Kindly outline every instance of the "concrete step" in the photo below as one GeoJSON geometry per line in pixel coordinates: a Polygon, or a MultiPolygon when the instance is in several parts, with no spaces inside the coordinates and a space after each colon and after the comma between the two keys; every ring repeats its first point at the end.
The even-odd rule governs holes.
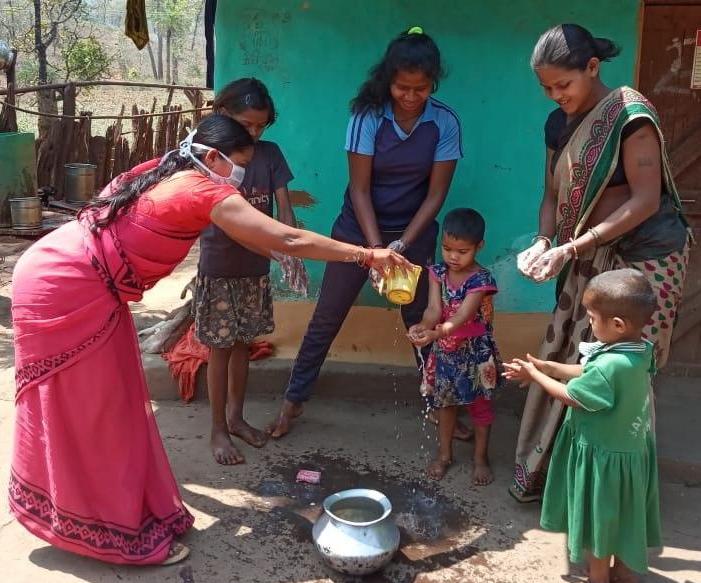
{"type": "MultiPolygon", "coordinates": [[[[420,378],[415,367],[326,361],[314,388],[314,398],[346,400],[369,400],[387,402],[415,403],[420,407],[421,399],[418,390],[420,378]]],[[[288,381],[293,364],[293,360],[281,358],[270,358],[251,363],[249,378],[249,392],[258,394],[282,396],[288,381]]],[[[175,400],[180,398],[177,384],[169,372],[167,363],[158,355],[143,354],[142,358],[152,400],[175,400]]],[[[509,386],[506,391],[501,391],[496,400],[496,407],[519,415],[525,401],[525,391],[509,386]]],[[[206,364],[197,372],[197,385],[195,399],[207,399],[206,364]]]]}

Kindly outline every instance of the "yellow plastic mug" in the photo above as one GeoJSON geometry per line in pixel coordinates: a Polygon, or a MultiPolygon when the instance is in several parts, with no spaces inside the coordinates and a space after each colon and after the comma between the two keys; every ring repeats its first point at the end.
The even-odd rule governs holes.
{"type": "Polygon", "coordinates": [[[383,287],[386,291],[387,298],[394,304],[405,305],[414,301],[418,281],[422,270],[420,266],[415,265],[407,269],[400,267],[396,267],[392,268],[384,283],[383,287]]]}

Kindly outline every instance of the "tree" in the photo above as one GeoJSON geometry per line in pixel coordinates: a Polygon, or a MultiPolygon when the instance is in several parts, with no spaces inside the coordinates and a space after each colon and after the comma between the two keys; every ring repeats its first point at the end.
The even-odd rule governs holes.
{"type": "Polygon", "coordinates": [[[65,76],[66,80],[72,79],[93,80],[98,79],[109,72],[110,59],[103,47],[93,35],[86,38],[79,38],[65,47],[62,52],[64,62],[65,76]]]}
{"type": "MultiPolygon", "coordinates": [[[[60,26],[73,19],[81,6],[82,0],[59,1],[58,6],[53,2],[44,2],[43,8],[41,0],[33,0],[34,14],[34,30],[35,48],[38,64],[38,81],[40,85],[48,84],[48,69],[47,50],[57,39],[60,26]],[[43,27],[43,15],[47,18],[47,26],[43,27]]],[[[57,106],[55,98],[55,92],[51,90],[38,92],[39,101],[38,110],[42,113],[57,114],[57,106]]],[[[39,138],[45,137],[48,133],[53,122],[50,118],[40,117],[38,123],[39,138]]]]}
{"type": "Polygon", "coordinates": [[[48,84],[48,70],[47,49],[57,40],[60,27],[75,18],[82,5],[82,0],[44,0],[42,5],[42,0],[33,0],[34,14],[34,27],[35,51],[38,62],[38,78],[39,84],[48,84]],[[47,23],[44,27],[44,18],[47,23]]]}
{"type": "Polygon", "coordinates": [[[148,5],[150,22],[152,23],[157,41],[157,47],[155,57],[152,49],[149,45],[149,56],[151,60],[155,78],[161,80],[165,79],[166,83],[171,83],[173,76],[177,76],[177,60],[181,53],[184,46],[184,41],[193,22],[197,22],[198,14],[197,7],[189,0],[152,0],[148,5]]]}
{"type": "MultiPolygon", "coordinates": [[[[3,8],[3,17],[0,25],[14,47],[19,50],[18,67],[18,79],[24,84],[35,84],[44,85],[76,76],[83,81],[101,77],[107,70],[108,57],[91,29],[88,17],[91,0],[5,0],[3,8]],[[27,57],[33,54],[36,58],[27,57]]],[[[55,91],[47,90],[38,92],[38,108],[40,112],[54,114],[58,111],[55,91]]],[[[52,118],[39,117],[39,134],[44,137],[51,124],[52,118]]]]}

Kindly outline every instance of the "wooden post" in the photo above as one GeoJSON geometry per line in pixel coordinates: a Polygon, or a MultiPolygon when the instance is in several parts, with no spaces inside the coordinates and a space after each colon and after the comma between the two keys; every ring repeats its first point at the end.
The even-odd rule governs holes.
{"type": "Polygon", "coordinates": [[[7,106],[3,105],[0,115],[0,132],[17,132],[16,110],[12,106],[16,105],[15,94],[16,51],[11,49],[6,75],[7,89],[6,98],[7,106]]]}
{"type": "Polygon", "coordinates": [[[56,159],[52,177],[52,184],[56,189],[59,199],[65,198],[64,186],[65,164],[72,161],[68,159],[72,151],[74,127],[75,123],[72,117],[75,116],[76,108],[76,88],[74,84],[69,83],[64,87],[63,94],[63,103],[62,114],[69,117],[60,120],[57,125],[61,128],[60,138],[61,142],[56,154],[56,159]]]}

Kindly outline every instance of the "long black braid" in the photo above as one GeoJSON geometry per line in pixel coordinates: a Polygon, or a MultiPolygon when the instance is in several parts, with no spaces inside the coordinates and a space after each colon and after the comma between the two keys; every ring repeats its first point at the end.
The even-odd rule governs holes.
{"type": "MultiPolygon", "coordinates": [[[[79,216],[89,212],[94,218],[92,225],[93,230],[107,227],[119,216],[124,213],[137,201],[140,196],[165,179],[180,171],[196,167],[190,158],[181,157],[177,151],[169,154],[156,168],[133,177],[122,182],[113,194],[95,199],[85,206],[79,216]],[[105,208],[110,209],[105,213],[105,208]]],[[[254,145],[253,139],[243,126],[226,115],[213,114],[203,119],[198,126],[194,139],[195,143],[213,148],[227,156],[254,145]]],[[[200,160],[202,155],[193,151],[194,155],[200,160]]]]}

